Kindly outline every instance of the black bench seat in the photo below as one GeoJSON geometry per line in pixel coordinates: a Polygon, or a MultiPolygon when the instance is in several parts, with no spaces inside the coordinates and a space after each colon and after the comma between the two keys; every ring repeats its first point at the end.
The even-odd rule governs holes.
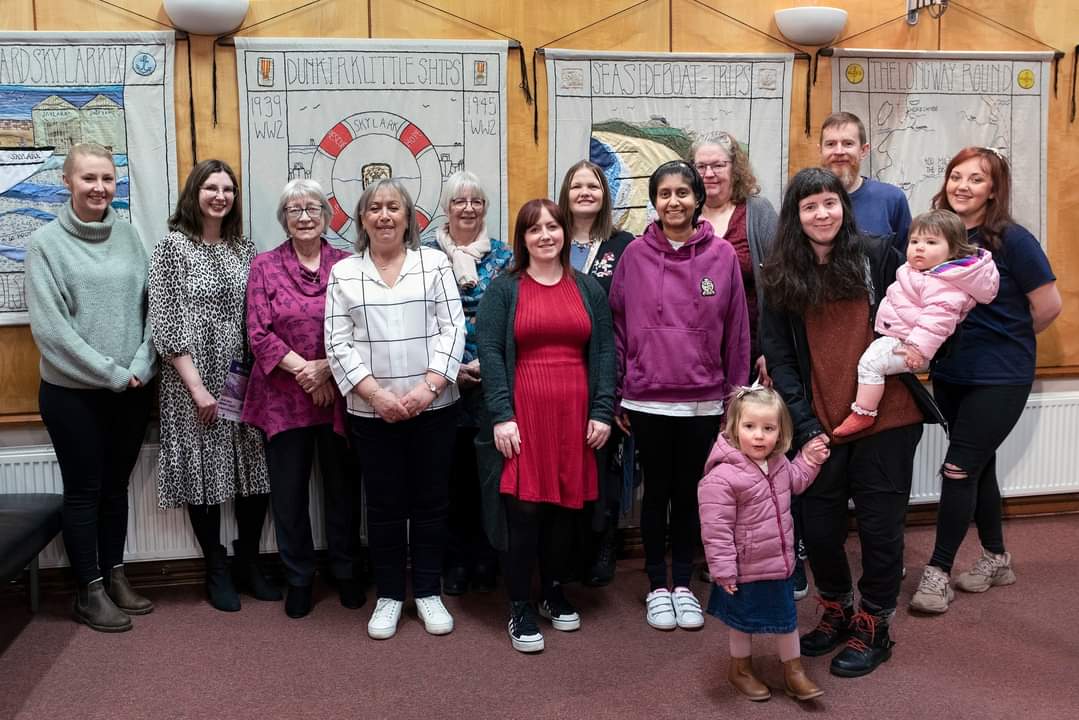
{"type": "Polygon", "coordinates": [[[38,604],[38,588],[37,565],[38,555],[61,530],[62,495],[42,493],[0,494],[0,581],[6,582],[15,578],[29,565],[30,575],[29,590],[31,611],[36,612],[38,604]]]}

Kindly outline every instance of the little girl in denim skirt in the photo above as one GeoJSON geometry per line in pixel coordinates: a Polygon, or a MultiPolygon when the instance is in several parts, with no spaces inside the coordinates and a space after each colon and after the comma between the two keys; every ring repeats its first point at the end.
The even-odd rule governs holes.
{"type": "Polygon", "coordinates": [[[785,693],[799,700],[809,700],[824,694],[806,675],[801,665],[796,611],[791,577],[794,568],[793,525],[790,509],[792,494],[801,494],[813,481],[830,454],[823,435],[817,436],[803,447],[792,463],[783,454],[789,449],[793,433],[790,415],[780,396],[772,389],[756,386],[736,390],[727,403],[725,428],[712,448],[698,492],[702,538],[708,567],[714,581],[708,612],[728,625],[731,661],[727,678],[736,689],[753,701],[770,699],[772,691],[754,674],[751,661],[753,634],[776,634],[780,659],[784,665],[785,693]]]}

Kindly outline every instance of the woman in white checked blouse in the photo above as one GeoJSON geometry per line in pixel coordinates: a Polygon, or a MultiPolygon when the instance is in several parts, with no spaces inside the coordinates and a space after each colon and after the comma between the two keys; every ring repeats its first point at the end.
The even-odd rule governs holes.
{"type": "Polygon", "coordinates": [[[407,559],[411,556],[412,582],[417,611],[429,634],[451,633],[454,621],[440,599],[440,578],[447,539],[448,481],[452,460],[459,393],[455,383],[465,345],[464,316],[452,267],[442,251],[420,247],[414,203],[402,181],[385,179],[372,183],[361,196],[354,215],[360,222],[355,246],[357,254],[338,262],[330,272],[325,313],[326,354],[336,383],[347,402],[349,436],[363,466],[366,485],[368,536],[378,599],[367,629],[371,638],[384,639],[394,636],[405,597],[407,559]]]}

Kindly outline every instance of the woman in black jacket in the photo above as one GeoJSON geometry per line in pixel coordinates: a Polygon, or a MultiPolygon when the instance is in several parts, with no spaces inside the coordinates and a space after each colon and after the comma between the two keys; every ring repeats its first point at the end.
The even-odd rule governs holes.
{"type": "MultiPolygon", "coordinates": [[[[759,320],[762,344],[774,385],[789,407],[795,427],[794,450],[820,434],[829,435],[847,413],[856,391],[856,366],[861,353],[874,338],[873,323],[878,306],[899,265],[901,256],[887,245],[857,233],[848,196],[837,176],[821,168],[801,170],[787,186],[775,244],[765,266],[765,309],[759,320]]],[[[831,456],[802,500],[806,546],[824,611],[819,626],[801,639],[804,656],[824,655],[849,638],[846,648],[831,660],[832,673],[849,677],[867,674],[890,657],[892,642],[887,631],[901,583],[904,522],[910,491],[915,451],[921,436],[925,410],[935,410],[931,400],[912,375],[889,377],[884,400],[892,407],[887,423],[848,438],[833,440],[831,456]],[[861,602],[856,611],[850,570],[845,553],[848,501],[854,498],[862,551],[861,602]]]]}
{"type": "MultiPolygon", "coordinates": [[[[602,168],[589,160],[581,160],[570,167],[563,178],[558,204],[568,227],[570,260],[575,270],[593,277],[608,295],[615,269],[624,250],[634,238],[632,234],[614,227],[610,188],[602,168]]],[[[584,553],[582,570],[584,583],[595,586],[608,585],[615,573],[618,518],[622,504],[623,458],[628,456],[632,464],[634,454],[633,445],[616,426],[612,426],[611,438],[598,455],[599,473],[599,495],[592,512],[582,515],[581,539],[590,552],[584,553]]]]}

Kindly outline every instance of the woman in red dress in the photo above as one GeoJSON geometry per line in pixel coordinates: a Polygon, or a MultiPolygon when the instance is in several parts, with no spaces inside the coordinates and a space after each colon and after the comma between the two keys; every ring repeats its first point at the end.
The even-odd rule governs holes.
{"type": "Polygon", "coordinates": [[[480,363],[484,370],[484,394],[493,424],[493,441],[504,460],[499,486],[506,513],[508,549],[505,573],[511,607],[509,630],[513,647],[523,653],[543,650],[543,639],[528,604],[534,562],[539,556],[542,594],[538,612],[558,630],[568,631],[580,628],[579,614],[563,595],[560,583],[568,556],[572,527],[572,511],[597,498],[598,486],[594,451],[602,447],[609,436],[613,410],[614,348],[611,321],[604,290],[595,280],[572,269],[563,215],[555,203],[542,199],[527,202],[517,216],[514,238],[514,270],[496,279],[484,295],[477,313],[480,363]]]}

